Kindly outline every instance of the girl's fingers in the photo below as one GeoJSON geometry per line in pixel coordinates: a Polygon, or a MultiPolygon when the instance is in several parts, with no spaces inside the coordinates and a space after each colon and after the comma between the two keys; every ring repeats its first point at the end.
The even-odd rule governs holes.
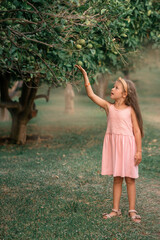
{"type": "Polygon", "coordinates": [[[87,73],[86,72],[80,65],[75,65],[75,67],[76,67],[80,70],[83,75],[87,73]]]}
{"type": "Polygon", "coordinates": [[[82,66],[76,65],[74,66],[80,69],[81,67],[82,66]]]}
{"type": "Polygon", "coordinates": [[[135,165],[136,165],[140,164],[138,163],[139,161],[138,157],[139,156],[135,155],[135,165]]]}
{"type": "Polygon", "coordinates": [[[135,165],[139,165],[141,161],[142,160],[137,158],[135,164],[135,165]]]}
{"type": "Polygon", "coordinates": [[[137,160],[135,164],[137,166],[139,164],[137,160]]]}
{"type": "Polygon", "coordinates": [[[79,65],[75,65],[75,67],[79,68],[80,70],[84,69],[79,65]]]}
{"type": "Polygon", "coordinates": [[[77,67],[83,74],[85,71],[81,66],[77,65],[74,66],[77,67]]]}
{"type": "Polygon", "coordinates": [[[75,67],[79,68],[78,64],[77,66],[76,64],[75,67]]]}

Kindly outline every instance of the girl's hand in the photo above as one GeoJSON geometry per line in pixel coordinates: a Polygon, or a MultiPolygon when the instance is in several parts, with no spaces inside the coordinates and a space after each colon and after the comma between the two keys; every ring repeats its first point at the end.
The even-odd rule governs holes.
{"type": "Polygon", "coordinates": [[[137,151],[135,155],[135,161],[136,159],[135,164],[135,165],[139,165],[142,159],[142,153],[138,151],[137,151]]]}
{"type": "Polygon", "coordinates": [[[88,75],[87,74],[85,70],[79,65],[75,65],[75,67],[76,67],[80,70],[83,75],[84,76],[88,75]]]}

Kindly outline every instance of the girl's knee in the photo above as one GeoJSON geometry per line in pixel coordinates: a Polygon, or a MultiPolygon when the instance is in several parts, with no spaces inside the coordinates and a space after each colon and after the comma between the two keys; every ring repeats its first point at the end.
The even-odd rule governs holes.
{"type": "Polygon", "coordinates": [[[125,176],[125,180],[127,184],[131,184],[135,183],[135,179],[134,178],[126,177],[125,176]]]}
{"type": "Polygon", "coordinates": [[[122,183],[123,181],[123,177],[121,177],[117,176],[119,177],[114,177],[114,183],[122,183]]]}

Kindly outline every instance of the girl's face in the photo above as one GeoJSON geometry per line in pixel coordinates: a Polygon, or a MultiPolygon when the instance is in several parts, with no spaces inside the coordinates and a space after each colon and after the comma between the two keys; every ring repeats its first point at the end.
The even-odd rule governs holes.
{"type": "Polygon", "coordinates": [[[110,94],[111,99],[112,99],[116,100],[124,97],[124,92],[122,83],[118,81],[116,81],[111,91],[111,96],[110,94]]]}

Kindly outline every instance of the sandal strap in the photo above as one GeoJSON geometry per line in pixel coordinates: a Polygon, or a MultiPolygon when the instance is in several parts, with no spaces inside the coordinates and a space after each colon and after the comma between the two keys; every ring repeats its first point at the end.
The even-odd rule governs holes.
{"type": "Polygon", "coordinates": [[[131,217],[133,219],[141,219],[141,216],[140,215],[136,215],[131,217]]]}
{"type": "Polygon", "coordinates": [[[114,209],[112,209],[112,211],[118,213],[118,210],[114,209]]]}
{"type": "MultiPolygon", "coordinates": [[[[117,216],[121,216],[121,209],[117,210],[116,209],[112,209],[113,212],[117,213],[117,216]]],[[[109,215],[111,214],[103,213],[103,217],[105,217],[110,218],[114,216],[109,215]]]]}
{"type": "Polygon", "coordinates": [[[111,216],[109,214],[105,213],[103,213],[103,217],[111,218],[111,216]]]}
{"type": "Polygon", "coordinates": [[[118,216],[122,215],[121,214],[121,209],[117,210],[116,209],[112,209],[113,212],[117,213],[118,216]]]}
{"type": "Polygon", "coordinates": [[[127,212],[132,213],[137,213],[137,211],[135,210],[130,210],[127,212]]]}

